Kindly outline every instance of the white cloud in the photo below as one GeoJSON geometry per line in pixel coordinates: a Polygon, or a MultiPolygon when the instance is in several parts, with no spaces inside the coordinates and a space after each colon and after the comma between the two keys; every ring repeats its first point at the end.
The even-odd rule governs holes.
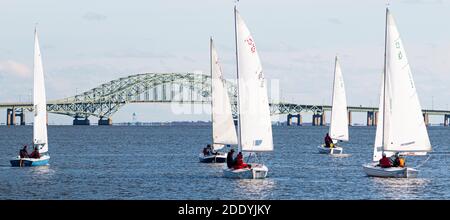
{"type": "Polygon", "coordinates": [[[24,77],[30,77],[31,75],[31,69],[26,65],[13,60],[8,60],[4,61],[0,61],[0,75],[11,76],[11,75],[15,76],[24,77]]]}
{"type": "Polygon", "coordinates": [[[106,20],[107,17],[104,15],[98,13],[92,12],[88,12],[83,15],[83,19],[90,21],[99,21],[106,20]]]}

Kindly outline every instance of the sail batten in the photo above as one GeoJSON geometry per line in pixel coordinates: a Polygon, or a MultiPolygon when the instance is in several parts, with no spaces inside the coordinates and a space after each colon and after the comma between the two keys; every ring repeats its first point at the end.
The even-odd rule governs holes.
{"type": "Polygon", "coordinates": [[[39,148],[39,152],[44,153],[48,151],[47,125],[46,95],[45,90],[44,75],[41,55],[37,31],[35,31],[35,40],[34,63],[34,77],[33,98],[34,112],[33,135],[33,144],[39,148]]]}
{"type": "Polygon", "coordinates": [[[213,146],[214,150],[218,150],[222,148],[228,144],[233,145],[237,145],[237,137],[233,119],[231,109],[231,105],[227,89],[226,83],[223,77],[222,69],[221,68],[216,50],[213,43],[212,37],[210,41],[211,57],[211,82],[212,102],[211,106],[212,110],[212,124],[213,146]]]}
{"type": "Polygon", "coordinates": [[[340,65],[336,56],[335,63],[335,67],[333,85],[332,105],[331,118],[329,132],[330,137],[334,140],[347,141],[349,140],[348,127],[348,120],[347,105],[345,89],[343,77],[340,65]]]}
{"type": "Polygon", "coordinates": [[[238,85],[239,125],[239,130],[240,147],[241,151],[254,152],[273,151],[272,129],[269,108],[266,82],[254,39],[239,13],[235,7],[237,56],[238,74],[238,85]]]}

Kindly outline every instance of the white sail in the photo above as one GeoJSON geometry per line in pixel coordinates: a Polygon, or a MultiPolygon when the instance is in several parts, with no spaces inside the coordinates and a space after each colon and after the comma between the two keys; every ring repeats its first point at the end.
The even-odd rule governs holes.
{"type": "Polygon", "coordinates": [[[210,41],[211,57],[211,75],[212,79],[211,82],[212,102],[211,106],[212,110],[212,123],[213,145],[214,150],[218,150],[224,147],[226,144],[235,145],[237,144],[237,137],[231,110],[231,105],[225,80],[223,78],[221,67],[219,63],[218,56],[215,48],[213,42],[212,37],[210,41]]]}
{"type": "Polygon", "coordinates": [[[431,146],[422,113],[417,93],[409,65],[403,45],[393,17],[387,8],[386,17],[387,15],[386,56],[386,60],[385,99],[386,103],[384,103],[385,108],[384,113],[385,120],[384,129],[384,138],[383,145],[384,151],[407,152],[424,152],[431,151],[431,146]]]}
{"type": "Polygon", "coordinates": [[[41,55],[38,38],[37,31],[36,29],[35,34],[35,43],[34,66],[34,86],[33,97],[34,113],[33,136],[33,141],[34,145],[39,147],[39,152],[44,153],[48,151],[47,128],[47,121],[46,98],[44,80],[44,75],[41,55]]]}
{"type": "Polygon", "coordinates": [[[236,35],[238,70],[238,86],[240,141],[240,149],[243,151],[253,152],[272,151],[273,149],[272,130],[267,91],[267,87],[259,57],[256,48],[254,40],[243,20],[235,8],[236,35]]]}
{"type": "MultiPolygon", "coordinates": [[[[381,89],[379,103],[379,110],[377,114],[377,119],[376,133],[374,146],[373,161],[379,161],[382,157],[382,145],[383,125],[383,109],[384,101],[383,103],[384,89],[384,73],[382,74],[381,89]]],[[[385,152],[386,156],[388,157],[392,156],[395,152],[385,152]]]]}
{"type": "Polygon", "coordinates": [[[346,96],[343,77],[340,65],[339,64],[337,56],[335,59],[335,67],[333,89],[332,105],[331,118],[329,132],[330,137],[335,141],[341,140],[342,141],[349,141],[348,126],[348,114],[347,107],[346,96]]]}

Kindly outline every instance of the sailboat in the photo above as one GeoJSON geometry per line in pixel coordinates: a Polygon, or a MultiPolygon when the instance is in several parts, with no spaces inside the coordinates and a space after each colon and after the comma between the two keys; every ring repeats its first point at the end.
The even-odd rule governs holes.
{"type": "Polygon", "coordinates": [[[210,40],[210,56],[211,78],[211,90],[212,96],[211,105],[212,115],[211,113],[212,121],[212,152],[209,154],[200,153],[199,158],[200,162],[209,163],[215,162],[216,163],[224,163],[226,160],[227,154],[219,151],[227,145],[237,145],[237,137],[231,110],[231,105],[225,80],[224,80],[216,49],[215,49],[212,37],[210,40]]]}
{"type": "Polygon", "coordinates": [[[337,146],[338,142],[347,141],[349,140],[348,127],[348,118],[346,96],[343,77],[339,63],[337,55],[335,58],[335,65],[333,85],[332,106],[330,126],[329,130],[329,134],[333,142],[334,147],[326,147],[325,144],[319,145],[318,148],[319,153],[328,154],[342,154],[344,148],[337,146]]]}
{"type": "Polygon", "coordinates": [[[50,157],[48,153],[47,121],[46,98],[45,90],[44,75],[41,55],[38,38],[37,30],[35,30],[34,72],[34,83],[33,98],[34,112],[33,135],[33,147],[37,147],[40,154],[40,158],[20,158],[20,156],[13,158],[10,162],[13,167],[20,166],[37,166],[48,165],[50,157]]]}
{"type": "Polygon", "coordinates": [[[377,128],[373,154],[373,163],[363,165],[363,169],[368,176],[382,177],[411,178],[416,177],[419,171],[415,168],[405,167],[397,167],[381,168],[376,161],[380,160],[382,152],[389,156],[398,151],[399,154],[413,156],[424,155],[432,150],[427,131],[424,121],[419,100],[403,45],[393,17],[388,8],[386,8],[385,53],[385,59],[383,79],[379,110],[379,120],[377,124],[377,128]]]}
{"type": "Polygon", "coordinates": [[[269,169],[260,161],[260,153],[273,151],[272,127],[271,123],[266,82],[254,40],[244,21],[241,17],[235,6],[234,10],[235,22],[236,64],[237,62],[238,102],[238,149],[246,158],[246,162],[252,159],[253,163],[249,163],[250,167],[235,169],[233,167],[224,169],[224,176],[228,178],[261,179],[266,178],[269,169]]]}

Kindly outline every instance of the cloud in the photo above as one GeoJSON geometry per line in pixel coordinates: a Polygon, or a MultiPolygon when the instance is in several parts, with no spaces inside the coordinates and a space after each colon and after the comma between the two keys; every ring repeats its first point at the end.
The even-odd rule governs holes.
{"type": "Polygon", "coordinates": [[[337,24],[338,25],[342,24],[341,20],[340,20],[337,18],[328,18],[327,21],[332,24],[337,24]]]}
{"type": "Polygon", "coordinates": [[[21,77],[27,77],[31,76],[31,70],[27,65],[11,60],[8,60],[4,61],[0,61],[0,75],[13,75],[21,77]]]}
{"type": "Polygon", "coordinates": [[[88,12],[84,14],[82,18],[89,21],[101,21],[106,20],[107,17],[104,15],[98,13],[92,12],[88,12]]]}

